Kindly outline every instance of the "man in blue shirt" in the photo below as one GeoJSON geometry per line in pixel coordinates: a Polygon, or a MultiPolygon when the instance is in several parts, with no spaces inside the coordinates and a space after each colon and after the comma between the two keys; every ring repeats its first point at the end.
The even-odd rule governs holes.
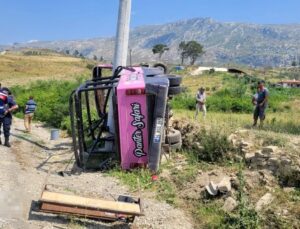
{"type": "Polygon", "coordinates": [[[24,125],[27,132],[31,132],[31,124],[37,105],[33,98],[33,96],[30,96],[29,99],[26,104],[25,108],[24,125]]]}
{"type": "Polygon", "coordinates": [[[11,94],[10,90],[7,88],[4,87],[0,89],[0,144],[2,144],[1,139],[1,129],[3,124],[3,129],[5,140],[4,146],[11,147],[10,142],[9,144],[10,129],[12,122],[12,112],[17,109],[18,109],[18,106],[14,100],[13,96],[11,94]]]}
{"type": "Polygon", "coordinates": [[[262,81],[258,82],[258,90],[257,101],[256,106],[254,110],[254,116],[253,114],[254,121],[253,126],[256,126],[258,118],[260,119],[260,127],[262,127],[265,119],[265,111],[267,107],[268,103],[269,92],[267,88],[264,87],[264,83],[265,82],[262,81]]]}

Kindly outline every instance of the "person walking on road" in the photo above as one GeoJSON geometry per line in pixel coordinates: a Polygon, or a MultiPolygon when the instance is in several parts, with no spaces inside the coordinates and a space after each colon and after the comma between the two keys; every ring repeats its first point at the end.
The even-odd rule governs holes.
{"type": "Polygon", "coordinates": [[[30,96],[28,101],[27,102],[25,107],[24,124],[26,131],[30,133],[31,131],[31,125],[34,114],[34,113],[36,110],[37,105],[35,101],[34,100],[33,96],[30,96]]]}
{"type": "Polygon", "coordinates": [[[265,119],[266,118],[265,113],[268,103],[269,93],[268,89],[264,87],[264,83],[265,82],[261,81],[259,82],[258,83],[258,93],[257,97],[256,104],[254,111],[253,117],[254,121],[253,126],[255,126],[257,125],[258,117],[260,120],[260,127],[263,127],[263,123],[265,119]]]}
{"type": "Polygon", "coordinates": [[[1,137],[1,129],[3,124],[3,129],[5,140],[4,146],[11,147],[9,140],[10,134],[10,129],[12,122],[12,113],[13,111],[18,109],[18,106],[15,101],[9,89],[5,87],[2,87],[0,90],[0,144],[2,144],[1,137]]]}
{"type": "Polygon", "coordinates": [[[206,107],[205,102],[206,104],[206,98],[205,89],[202,87],[198,89],[198,92],[196,96],[196,108],[195,119],[197,118],[199,111],[202,111],[203,113],[203,118],[207,117],[206,116],[206,107]]]}

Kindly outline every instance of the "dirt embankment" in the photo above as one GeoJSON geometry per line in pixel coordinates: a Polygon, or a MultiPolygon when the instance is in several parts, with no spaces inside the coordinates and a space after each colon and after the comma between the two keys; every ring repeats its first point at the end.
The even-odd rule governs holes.
{"type": "Polygon", "coordinates": [[[100,173],[83,173],[74,166],[73,155],[71,148],[71,142],[69,138],[64,138],[54,141],[49,141],[50,132],[40,124],[35,124],[31,134],[24,133],[23,121],[19,119],[14,119],[12,130],[12,148],[0,147],[1,158],[0,163],[0,228],[18,228],[22,229],[31,228],[78,228],[79,225],[82,228],[193,228],[188,217],[181,211],[165,203],[159,202],[154,199],[144,199],[145,217],[136,218],[135,222],[131,225],[119,223],[111,224],[86,220],[78,220],[72,217],[68,217],[44,214],[39,213],[34,211],[37,202],[46,183],[61,191],[79,195],[113,200],[120,194],[125,194],[132,195],[127,188],[119,183],[118,180],[100,173]],[[64,170],[71,175],[60,176],[59,172],[64,170]]]}

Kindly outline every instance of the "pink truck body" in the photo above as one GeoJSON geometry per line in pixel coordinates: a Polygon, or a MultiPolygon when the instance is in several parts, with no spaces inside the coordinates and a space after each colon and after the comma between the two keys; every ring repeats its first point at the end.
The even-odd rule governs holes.
{"type": "Polygon", "coordinates": [[[140,67],[135,67],[133,71],[123,69],[118,85],[116,89],[117,94],[119,130],[120,138],[120,145],[121,165],[122,169],[130,169],[136,167],[146,166],[148,162],[148,145],[147,114],[147,107],[145,91],[145,83],[143,71],[140,67]]]}

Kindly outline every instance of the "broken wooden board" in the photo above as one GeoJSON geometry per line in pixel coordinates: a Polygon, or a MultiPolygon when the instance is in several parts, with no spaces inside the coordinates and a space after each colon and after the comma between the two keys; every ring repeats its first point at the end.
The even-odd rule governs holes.
{"type": "Polygon", "coordinates": [[[132,218],[131,221],[133,221],[134,217],[135,216],[118,214],[117,213],[105,212],[97,210],[83,208],[71,206],[57,204],[49,203],[41,203],[40,209],[41,211],[46,213],[63,214],[67,214],[76,216],[81,217],[83,217],[95,219],[99,219],[111,221],[116,221],[120,219],[128,219],[132,218]]]}
{"type": "Polygon", "coordinates": [[[64,194],[60,193],[52,192],[44,190],[39,201],[40,203],[40,210],[44,212],[62,214],[69,214],[86,217],[93,218],[97,218],[101,219],[114,221],[120,219],[128,219],[133,220],[135,216],[140,216],[144,215],[142,211],[140,201],[140,199],[138,203],[129,203],[118,201],[113,201],[97,199],[78,196],[64,194]]]}

